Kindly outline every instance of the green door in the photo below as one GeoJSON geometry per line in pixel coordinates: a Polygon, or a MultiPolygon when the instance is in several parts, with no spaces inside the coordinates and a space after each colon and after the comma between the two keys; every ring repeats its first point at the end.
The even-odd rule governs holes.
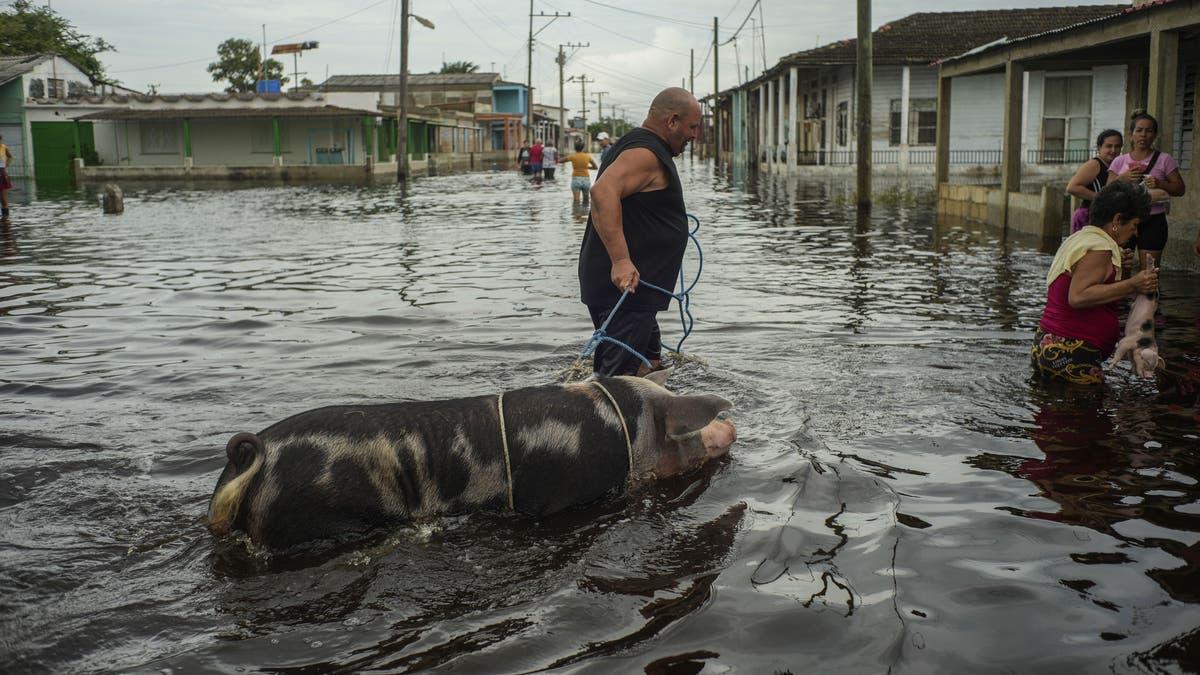
{"type": "Polygon", "coordinates": [[[71,162],[76,156],[76,124],[78,124],[79,141],[83,158],[95,157],[94,129],[91,122],[31,122],[33,156],[36,181],[39,185],[57,185],[72,183],[71,162]]]}

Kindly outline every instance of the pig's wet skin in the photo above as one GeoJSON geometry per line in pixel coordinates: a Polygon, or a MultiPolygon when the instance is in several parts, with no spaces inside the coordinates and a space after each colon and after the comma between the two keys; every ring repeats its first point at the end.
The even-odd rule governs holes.
{"type": "Polygon", "coordinates": [[[643,378],[617,377],[575,384],[532,387],[495,395],[441,401],[319,408],[290,417],[257,434],[239,433],[227,445],[228,460],[209,505],[209,530],[218,535],[241,530],[255,543],[284,550],[312,540],[366,531],[381,525],[481,510],[511,510],[537,518],[604,498],[637,483],[682,473],[726,454],[737,436],[733,423],[717,416],[733,405],[713,395],[677,396],[664,388],[667,370],[643,378]]]}
{"type": "Polygon", "coordinates": [[[1141,378],[1153,378],[1156,370],[1164,366],[1164,361],[1159,355],[1155,334],[1154,317],[1158,303],[1157,293],[1138,294],[1130,308],[1125,327],[1124,337],[1118,342],[1108,365],[1113,366],[1123,358],[1128,357],[1135,373],[1141,378]]]}

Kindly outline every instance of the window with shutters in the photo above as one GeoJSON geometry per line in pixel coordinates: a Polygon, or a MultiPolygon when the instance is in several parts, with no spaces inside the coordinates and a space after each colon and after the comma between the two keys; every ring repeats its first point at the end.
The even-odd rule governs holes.
{"type": "Polygon", "coordinates": [[[936,141],[936,124],[937,120],[936,107],[936,98],[926,98],[922,99],[911,99],[909,109],[909,145],[934,145],[936,141]]]}
{"type": "Polygon", "coordinates": [[[846,146],[848,133],[848,102],[844,101],[839,103],[837,107],[836,130],[836,141],[839,146],[846,146]]]}
{"type": "Polygon", "coordinates": [[[1179,86],[1177,90],[1177,118],[1179,122],[1179,132],[1175,138],[1175,145],[1173,155],[1182,169],[1190,169],[1192,164],[1194,141],[1196,87],[1197,73],[1198,68],[1196,64],[1189,64],[1181,69],[1179,86]]]}
{"type": "Polygon", "coordinates": [[[1042,162],[1084,161],[1090,153],[1092,82],[1092,76],[1053,76],[1049,73],[1044,81],[1043,115],[1041,141],[1042,162]]]}

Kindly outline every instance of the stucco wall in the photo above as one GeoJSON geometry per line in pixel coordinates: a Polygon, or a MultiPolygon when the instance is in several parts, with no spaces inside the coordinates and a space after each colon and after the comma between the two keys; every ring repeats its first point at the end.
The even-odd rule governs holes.
{"type": "MultiPolygon", "coordinates": [[[[271,166],[274,157],[271,119],[194,119],[189,123],[194,166],[271,166]]],[[[178,119],[147,125],[143,134],[143,121],[103,121],[95,123],[97,150],[106,166],[183,166],[184,160],[182,124],[178,119]],[[151,127],[170,134],[163,139],[173,138],[170,152],[147,152],[142,140],[152,132],[151,127]]],[[[283,160],[285,165],[316,164],[315,148],[340,144],[346,164],[361,164],[364,160],[361,119],[357,118],[280,119],[283,160]]]]}

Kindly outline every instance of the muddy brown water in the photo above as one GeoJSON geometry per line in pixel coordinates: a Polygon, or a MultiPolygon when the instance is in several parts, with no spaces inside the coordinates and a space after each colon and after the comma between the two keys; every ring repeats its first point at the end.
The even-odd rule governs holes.
{"type": "MultiPolygon", "coordinates": [[[[1200,670],[1200,471],[1198,431],[1200,279],[1166,271],[1160,342],[1169,370],[1153,384],[1116,373],[1099,394],[1032,385],[1027,350],[1042,303],[1049,253],[976,226],[935,223],[926,183],[902,186],[867,219],[856,219],[844,182],[769,179],[735,184],[702,164],[683,163],[688,205],[703,223],[704,275],[692,301],[697,322],[671,386],[680,392],[715,392],[736,402],[740,437],[729,459],[695,474],[541,521],[482,514],[380,532],[367,540],[284,560],[252,554],[236,541],[214,541],[201,522],[229,436],[326,404],[469,396],[556,380],[590,331],[573,276],[583,221],[571,208],[565,179],[536,188],[508,172],[419,179],[405,195],[396,187],[125,187],[126,213],[104,217],[92,190],[20,202],[0,237],[0,670],[7,672],[177,671],[734,672],[1171,672],[1200,670]]],[[[662,316],[668,341],[680,334],[673,312],[662,316]]]]}

